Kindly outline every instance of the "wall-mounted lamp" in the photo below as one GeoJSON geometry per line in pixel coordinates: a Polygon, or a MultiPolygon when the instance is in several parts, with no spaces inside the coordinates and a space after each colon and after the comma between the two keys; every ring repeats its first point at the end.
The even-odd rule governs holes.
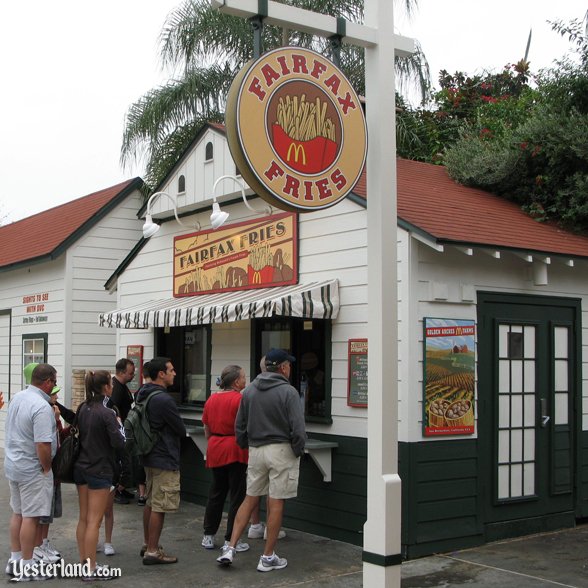
{"type": "Polygon", "coordinates": [[[150,210],[151,204],[155,197],[162,196],[168,197],[173,202],[173,209],[176,221],[182,226],[199,231],[201,227],[197,220],[193,226],[182,223],[179,218],[177,212],[177,203],[175,197],[165,192],[156,192],[151,195],[147,203],[146,219],[142,229],[143,231],[143,237],[146,239],[156,234],[161,226],[153,222],[150,210]]]}
{"type": "Polygon", "coordinates": [[[216,200],[216,196],[213,199],[213,207],[212,212],[210,218],[212,228],[216,229],[223,225],[229,217],[229,213],[220,209],[220,206],[216,200]]]}
{"type": "Polygon", "coordinates": [[[257,210],[250,205],[247,200],[243,183],[235,176],[229,175],[225,175],[218,178],[213,185],[213,209],[210,217],[212,228],[216,229],[223,225],[227,220],[229,216],[229,213],[221,210],[216,198],[216,187],[222,180],[229,179],[233,180],[240,189],[243,201],[247,208],[253,212],[258,213],[263,212],[268,215],[271,215],[272,211],[271,207],[268,205],[263,208],[263,210],[257,210]]]}

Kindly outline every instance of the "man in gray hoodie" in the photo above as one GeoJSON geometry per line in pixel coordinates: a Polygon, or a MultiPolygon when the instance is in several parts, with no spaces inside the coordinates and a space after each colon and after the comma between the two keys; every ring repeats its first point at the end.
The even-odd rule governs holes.
{"type": "Polygon", "coordinates": [[[263,572],[281,569],[287,566],[287,560],[275,554],[274,549],[282,522],[285,499],[297,496],[300,457],[303,453],[306,439],[304,416],[298,392],[289,382],[291,365],[296,359],[282,349],[271,349],[266,355],[266,372],[262,373],[245,389],[235,423],[236,441],[243,448],[249,448],[249,460],[247,476],[247,494],[236,516],[230,542],[222,550],[221,556],[216,560],[222,565],[231,565],[235,554],[235,547],[250,518],[252,512],[259,503],[260,496],[268,494],[268,507],[267,536],[264,552],[259,561],[257,570],[263,572]]]}

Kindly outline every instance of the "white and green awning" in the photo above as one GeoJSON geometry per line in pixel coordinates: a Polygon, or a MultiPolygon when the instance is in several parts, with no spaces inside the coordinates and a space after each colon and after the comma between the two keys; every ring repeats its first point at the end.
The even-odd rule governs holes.
{"type": "Polygon", "coordinates": [[[99,325],[103,327],[131,329],[143,329],[151,327],[169,327],[188,326],[237,321],[276,316],[322,319],[335,319],[339,310],[339,302],[338,279],[291,286],[259,289],[151,301],[128,308],[100,314],[99,325]]]}

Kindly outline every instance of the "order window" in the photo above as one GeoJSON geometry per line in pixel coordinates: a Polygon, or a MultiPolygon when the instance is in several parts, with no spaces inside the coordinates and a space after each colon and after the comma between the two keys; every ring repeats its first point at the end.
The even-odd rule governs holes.
{"type": "Polygon", "coordinates": [[[331,321],[325,320],[275,317],[255,320],[255,344],[254,374],[259,373],[259,360],[272,347],[285,349],[297,359],[292,366],[290,381],[304,399],[304,409],[306,420],[320,422],[331,422],[331,377],[330,373],[331,357],[331,321]]]}
{"type": "Polygon", "coordinates": [[[171,327],[167,333],[164,329],[157,329],[157,356],[170,358],[176,371],[175,383],[167,390],[177,403],[198,406],[202,406],[210,394],[211,385],[210,376],[211,350],[211,330],[210,325],[191,327],[171,327]]]}

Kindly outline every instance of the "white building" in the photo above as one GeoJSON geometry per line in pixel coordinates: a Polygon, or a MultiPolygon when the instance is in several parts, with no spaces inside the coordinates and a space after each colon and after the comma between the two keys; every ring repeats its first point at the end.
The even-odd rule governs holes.
{"type": "MultiPolygon", "coordinates": [[[[96,323],[96,314],[109,308],[114,309],[116,301],[104,290],[105,281],[140,241],[142,222],[136,217],[144,198],[140,192],[144,182],[136,178],[10,224],[0,227],[0,386],[6,402],[24,387],[23,368],[29,362],[48,362],[57,369],[59,383],[62,387],[61,401],[68,406],[71,400],[72,371],[78,369],[114,369],[117,349],[115,333],[100,328],[96,323]]],[[[0,446],[4,446],[5,407],[0,413],[0,446]]]]}
{"type": "MultiPolygon", "coordinates": [[[[441,167],[398,160],[398,258],[389,261],[398,265],[399,345],[399,423],[399,470],[403,483],[403,550],[408,557],[471,545],[498,538],[564,526],[588,514],[587,498],[588,396],[582,369],[587,357],[585,352],[588,239],[533,220],[511,203],[486,193],[456,185],[441,167]],[[432,403],[437,402],[443,414],[432,416],[432,403]],[[462,415],[453,415],[458,400],[463,402],[462,415]],[[433,342],[435,333],[450,333],[433,342]]],[[[253,379],[260,359],[270,346],[286,347],[299,359],[291,377],[295,387],[305,389],[309,455],[302,465],[299,497],[286,507],[285,525],[359,544],[365,519],[367,434],[364,349],[367,330],[367,242],[365,177],[342,203],[323,211],[299,216],[274,210],[268,218],[263,201],[250,197],[255,213],[243,204],[240,190],[229,178],[213,193],[215,178],[237,174],[221,125],[206,125],[158,189],[170,195],[155,198],[150,211],[162,229],[112,274],[107,287],[116,294],[116,311],[104,304],[101,325],[117,329],[116,357],[126,354],[129,347],[142,350],[144,360],[160,354],[171,358],[179,375],[172,389],[190,426],[195,444],[187,444],[183,453],[182,488],[185,497],[203,504],[209,487],[199,426],[202,407],[224,365],[241,364],[253,379]],[[267,274],[235,268],[250,250],[266,240],[270,251],[267,274]],[[214,195],[231,219],[213,232],[209,218],[214,195]],[[269,224],[292,222],[292,240],[277,241],[269,224]],[[184,226],[174,221],[173,202],[184,226]],[[264,238],[250,235],[264,228],[264,238]]]]}

